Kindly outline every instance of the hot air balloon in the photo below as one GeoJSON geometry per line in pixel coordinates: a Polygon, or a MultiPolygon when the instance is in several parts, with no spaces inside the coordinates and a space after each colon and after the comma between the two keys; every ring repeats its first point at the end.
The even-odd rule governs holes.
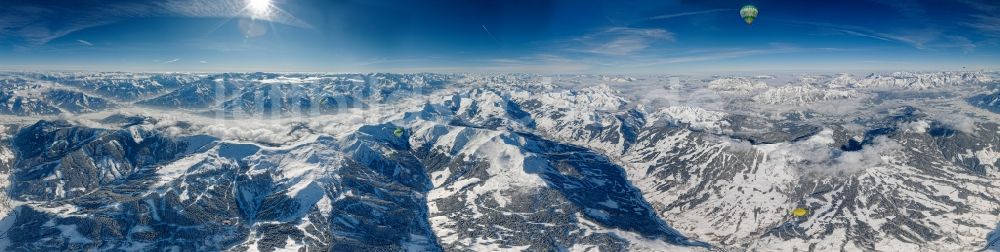
{"type": "Polygon", "coordinates": [[[798,217],[803,217],[807,215],[808,215],[809,211],[807,209],[803,208],[795,208],[791,213],[793,216],[798,217]]]}
{"type": "Polygon", "coordinates": [[[758,14],[758,11],[756,7],[752,5],[744,5],[740,10],[740,14],[741,16],[748,25],[752,24],[752,23],[756,18],[758,14]]]}

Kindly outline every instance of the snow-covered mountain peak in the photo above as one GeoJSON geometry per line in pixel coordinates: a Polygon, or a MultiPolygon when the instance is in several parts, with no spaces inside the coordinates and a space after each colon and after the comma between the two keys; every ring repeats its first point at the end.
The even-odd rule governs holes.
{"type": "Polygon", "coordinates": [[[776,104],[801,105],[819,102],[842,100],[846,100],[864,97],[865,95],[854,90],[847,89],[819,88],[812,85],[790,85],[769,89],[753,97],[753,101],[765,104],[776,104]]]}
{"type": "Polygon", "coordinates": [[[724,120],[727,114],[723,112],[707,110],[703,108],[682,106],[670,107],[660,109],[650,115],[646,125],[649,126],[662,120],[674,125],[686,125],[692,129],[716,133],[720,133],[729,126],[728,122],[724,120]]]}
{"type": "Polygon", "coordinates": [[[766,89],[769,87],[767,83],[759,79],[742,77],[734,77],[732,78],[721,78],[710,81],[708,85],[708,89],[719,92],[742,94],[744,95],[753,93],[757,91],[766,89]]]}
{"type": "Polygon", "coordinates": [[[850,87],[856,84],[858,80],[851,75],[850,74],[842,73],[831,79],[825,84],[830,88],[843,88],[850,87]]]}

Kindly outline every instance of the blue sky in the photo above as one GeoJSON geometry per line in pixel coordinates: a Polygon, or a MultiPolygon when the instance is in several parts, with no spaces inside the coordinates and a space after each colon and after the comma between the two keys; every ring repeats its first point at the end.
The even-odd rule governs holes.
{"type": "Polygon", "coordinates": [[[997,68],[1000,62],[1000,2],[988,0],[741,1],[733,0],[628,1],[566,0],[428,0],[424,1],[372,0],[228,0],[94,1],[6,0],[0,11],[0,69],[21,70],[174,71],[465,72],[577,72],[656,73],[799,70],[836,71],[871,70],[945,70],[997,68]],[[761,13],[753,25],[744,24],[737,10],[746,3],[756,5],[761,13]]]}

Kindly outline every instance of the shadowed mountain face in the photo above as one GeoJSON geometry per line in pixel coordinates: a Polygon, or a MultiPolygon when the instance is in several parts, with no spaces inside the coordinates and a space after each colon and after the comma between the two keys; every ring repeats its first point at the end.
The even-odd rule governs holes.
{"type": "Polygon", "coordinates": [[[997,248],[1000,216],[1000,116],[994,108],[993,73],[910,73],[776,77],[687,77],[670,85],[668,76],[576,76],[563,79],[524,74],[489,75],[385,74],[245,74],[7,73],[0,82],[0,200],[0,250],[50,251],[105,250],[178,250],[467,251],[527,250],[532,251],[697,251],[734,249],[779,250],[912,250],[971,251],[997,248]],[[796,207],[809,210],[804,217],[789,214],[796,207]]]}
{"type": "Polygon", "coordinates": [[[995,113],[1000,113],[1000,92],[989,94],[985,94],[972,97],[968,99],[969,103],[975,106],[991,111],[995,113]]]}

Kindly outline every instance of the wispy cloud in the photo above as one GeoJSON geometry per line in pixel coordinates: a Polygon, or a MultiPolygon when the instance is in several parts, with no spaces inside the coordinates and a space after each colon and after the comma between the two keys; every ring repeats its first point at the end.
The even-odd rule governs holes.
{"type": "Polygon", "coordinates": [[[674,34],[664,29],[650,28],[641,28],[613,27],[594,33],[585,35],[575,39],[582,47],[573,49],[579,51],[596,54],[618,56],[629,55],[647,49],[655,43],[663,41],[675,41],[674,34]]]}
{"type": "Polygon", "coordinates": [[[712,10],[697,11],[668,14],[654,16],[647,19],[651,20],[655,20],[668,19],[672,18],[688,16],[706,14],[720,12],[729,11],[733,11],[736,9],[710,9],[712,10]]]}
{"type": "Polygon", "coordinates": [[[207,64],[208,62],[204,60],[200,60],[202,61],[199,61],[199,63],[203,64],[207,64]]]}
{"type": "Polygon", "coordinates": [[[901,34],[891,34],[878,32],[874,32],[869,30],[851,30],[842,28],[838,28],[833,30],[849,35],[871,38],[886,41],[905,43],[917,49],[923,50],[927,50],[931,49],[926,44],[929,42],[934,40],[940,33],[933,31],[903,35],[901,34]]]}
{"type": "Polygon", "coordinates": [[[358,63],[355,65],[368,67],[369,66],[388,67],[406,63],[426,63],[434,61],[435,58],[431,57],[406,57],[402,58],[396,57],[381,57],[377,58],[365,60],[358,63]]]}
{"type": "Polygon", "coordinates": [[[876,31],[866,28],[854,26],[812,22],[792,21],[785,20],[784,22],[800,25],[805,25],[818,27],[842,34],[847,35],[874,39],[893,42],[903,43],[920,50],[928,50],[932,49],[927,44],[939,38],[941,35],[939,31],[929,29],[915,32],[905,33],[889,33],[876,31]]]}
{"type": "Polygon", "coordinates": [[[174,59],[163,62],[165,64],[169,64],[174,63],[180,61],[179,57],[174,59]]]}
{"type": "Polygon", "coordinates": [[[487,64],[481,67],[480,70],[499,72],[577,72],[584,71],[593,67],[588,64],[554,55],[548,54],[540,54],[511,59],[496,59],[486,60],[487,64]]]}
{"type": "Polygon", "coordinates": [[[800,52],[808,49],[791,46],[775,46],[770,48],[756,49],[738,49],[716,50],[693,54],[683,55],[668,57],[663,57],[637,62],[629,67],[647,67],[651,66],[684,63],[712,61],[761,55],[800,52]]]}
{"type": "Polygon", "coordinates": [[[260,16],[247,10],[245,0],[166,0],[162,1],[130,2],[114,1],[99,2],[94,1],[69,8],[62,6],[52,6],[44,1],[22,1],[6,5],[0,11],[0,36],[17,38],[26,46],[38,46],[77,31],[110,24],[133,18],[164,17],[230,18],[252,18],[304,28],[313,28],[310,24],[299,19],[277,7],[265,16],[260,16]]]}
{"type": "Polygon", "coordinates": [[[982,15],[978,14],[976,15],[972,15],[972,20],[968,22],[961,23],[966,26],[977,30],[981,32],[982,34],[994,37],[1000,37],[1000,17],[989,15],[982,15]]]}
{"type": "Polygon", "coordinates": [[[925,7],[921,3],[916,0],[868,0],[875,3],[884,5],[897,12],[907,17],[914,18],[920,18],[925,17],[927,12],[925,7]]]}
{"type": "Polygon", "coordinates": [[[966,37],[960,36],[947,36],[948,39],[954,47],[961,48],[962,52],[967,54],[974,52],[977,47],[976,44],[966,37]]]}
{"type": "Polygon", "coordinates": [[[77,40],[77,42],[83,45],[88,46],[94,46],[94,44],[88,41],[84,40],[77,40]]]}
{"type": "Polygon", "coordinates": [[[594,66],[577,58],[572,59],[552,54],[543,53],[518,57],[502,58],[468,59],[463,59],[446,57],[422,58],[380,59],[372,63],[363,64],[362,66],[371,67],[369,71],[384,71],[388,70],[404,72],[523,72],[540,73],[544,72],[553,73],[577,73],[589,70],[594,66]],[[399,62],[421,62],[418,64],[393,64],[399,62]]]}
{"type": "Polygon", "coordinates": [[[592,66],[584,64],[545,64],[541,65],[535,64],[496,64],[492,65],[479,65],[475,66],[461,65],[429,66],[431,67],[414,67],[392,68],[396,72],[406,72],[410,73],[423,72],[437,72],[441,73],[452,72],[485,72],[508,73],[577,73],[586,72],[592,66]]]}
{"type": "Polygon", "coordinates": [[[874,64],[887,65],[910,65],[915,64],[912,62],[904,61],[900,61],[880,60],[863,60],[859,62],[874,64]]]}
{"type": "Polygon", "coordinates": [[[312,28],[312,25],[283,10],[278,6],[272,4],[271,8],[266,15],[260,15],[247,8],[247,1],[243,0],[168,0],[161,2],[157,2],[150,6],[154,9],[161,9],[161,15],[167,16],[176,15],[188,17],[203,17],[226,18],[242,17],[259,19],[304,28],[312,28]]]}
{"type": "Polygon", "coordinates": [[[987,12],[992,12],[1000,9],[1000,3],[994,0],[958,0],[957,2],[964,4],[980,11],[987,12]]]}
{"type": "Polygon", "coordinates": [[[127,10],[129,3],[123,3],[124,11],[117,8],[110,8],[106,11],[113,14],[106,15],[91,13],[89,8],[68,10],[51,8],[41,3],[27,2],[20,5],[16,4],[6,5],[0,12],[0,37],[7,37],[19,43],[21,47],[30,47],[44,44],[52,40],[76,31],[88,28],[112,23],[117,20],[116,15],[135,15],[127,10]]]}

